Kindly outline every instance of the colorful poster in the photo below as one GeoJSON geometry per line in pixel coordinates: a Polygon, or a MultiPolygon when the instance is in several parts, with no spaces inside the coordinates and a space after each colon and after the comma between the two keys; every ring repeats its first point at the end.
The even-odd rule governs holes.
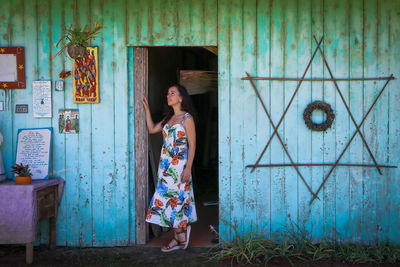
{"type": "Polygon", "coordinates": [[[51,118],[52,116],[51,93],[51,81],[33,81],[32,84],[33,107],[33,114],[35,118],[51,118]]]}
{"type": "Polygon", "coordinates": [[[79,133],[79,110],[77,109],[60,109],[58,115],[59,113],[59,133],[79,133]]]}
{"type": "Polygon", "coordinates": [[[87,52],[84,57],[74,60],[73,61],[73,76],[74,98],[74,103],[99,103],[99,88],[98,61],[98,47],[87,47],[87,52]]]}

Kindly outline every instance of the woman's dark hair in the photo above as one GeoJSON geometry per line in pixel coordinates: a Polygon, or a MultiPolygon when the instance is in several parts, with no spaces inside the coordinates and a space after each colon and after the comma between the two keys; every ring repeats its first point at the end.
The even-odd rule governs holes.
{"type": "MultiPolygon", "coordinates": [[[[182,98],[181,106],[181,110],[188,112],[193,118],[194,122],[195,122],[197,121],[197,117],[195,109],[193,105],[189,94],[186,88],[179,84],[174,84],[170,86],[169,85],[168,90],[172,87],[176,87],[179,93],[179,94],[182,98]]],[[[166,107],[164,111],[164,118],[162,121],[162,127],[169,121],[174,114],[174,109],[170,106],[166,105],[166,107]]]]}

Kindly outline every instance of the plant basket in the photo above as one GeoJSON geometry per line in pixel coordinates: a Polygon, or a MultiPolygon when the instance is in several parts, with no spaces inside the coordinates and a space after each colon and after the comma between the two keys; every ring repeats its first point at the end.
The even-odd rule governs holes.
{"type": "Polygon", "coordinates": [[[18,185],[26,185],[31,184],[32,178],[31,176],[15,176],[15,184],[18,185]]]}
{"type": "Polygon", "coordinates": [[[68,53],[71,58],[76,60],[76,59],[84,57],[84,56],[86,52],[86,47],[74,44],[70,44],[69,46],[68,44],[67,51],[68,53]]]}

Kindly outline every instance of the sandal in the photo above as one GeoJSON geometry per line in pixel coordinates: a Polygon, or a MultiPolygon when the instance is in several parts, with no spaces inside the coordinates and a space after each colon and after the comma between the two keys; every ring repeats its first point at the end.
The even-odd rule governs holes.
{"type": "Polygon", "coordinates": [[[161,251],[164,252],[169,252],[175,250],[177,250],[181,248],[181,244],[180,244],[179,240],[177,240],[175,236],[174,236],[169,243],[161,248],[161,251]]]}
{"type": "Polygon", "coordinates": [[[191,225],[187,226],[186,230],[182,230],[181,232],[176,234],[177,239],[178,237],[178,242],[180,243],[181,247],[181,249],[186,250],[189,244],[190,233],[191,231],[191,225]]]}

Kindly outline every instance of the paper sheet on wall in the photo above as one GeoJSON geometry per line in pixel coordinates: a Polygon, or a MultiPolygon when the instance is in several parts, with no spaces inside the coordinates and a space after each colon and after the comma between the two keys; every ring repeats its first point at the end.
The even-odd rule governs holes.
{"type": "Polygon", "coordinates": [[[16,159],[17,164],[23,163],[24,165],[28,164],[30,169],[32,173],[32,179],[47,179],[49,174],[50,149],[51,139],[51,135],[52,133],[51,128],[46,128],[44,129],[27,129],[19,130],[18,135],[16,159]]]}
{"type": "Polygon", "coordinates": [[[52,116],[51,93],[51,81],[33,81],[32,84],[33,106],[33,113],[34,117],[39,118],[51,118],[52,116]]]}

